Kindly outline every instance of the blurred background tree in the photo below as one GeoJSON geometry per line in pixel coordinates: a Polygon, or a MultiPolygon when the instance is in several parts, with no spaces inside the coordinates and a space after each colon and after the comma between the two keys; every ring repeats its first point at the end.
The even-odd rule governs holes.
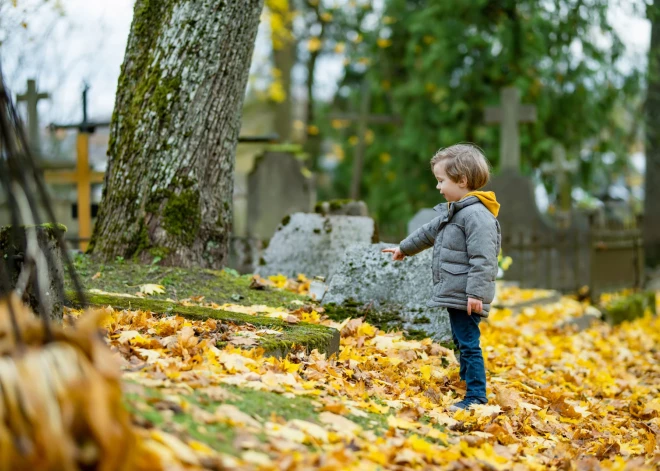
{"type": "Polygon", "coordinates": [[[552,159],[552,149],[557,142],[565,146],[568,156],[581,162],[575,183],[594,193],[593,177],[606,163],[610,179],[626,172],[630,150],[639,137],[642,98],[640,70],[619,64],[625,48],[608,20],[607,11],[612,2],[605,0],[481,0],[469,2],[458,0],[386,0],[382,9],[376,10],[371,2],[347,2],[361,13],[359,21],[334,22],[336,37],[346,38],[344,75],[331,102],[317,104],[315,123],[323,135],[335,139],[342,148],[335,147],[327,169],[333,173],[332,184],[321,191],[325,197],[342,197],[348,194],[357,140],[355,124],[329,119],[329,113],[338,110],[357,110],[364,91],[359,85],[366,79],[371,100],[370,113],[398,115],[402,124],[381,124],[370,127],[365,136],[367,143],[361,193],[384,232],[397,238],[404,234],[406,220],[419,209],[437,204],[438,198],[427,163],[437,149],[461,141],[475,142],[483,148],[496,169],[499,160],[498,127],[484,124],[484,107],[499,104],[499,90],[512,85],[521,91],[522,101],[537,106],[537,123],[521,125],[522,171],[530,175],[543,162],[552,159]]]}

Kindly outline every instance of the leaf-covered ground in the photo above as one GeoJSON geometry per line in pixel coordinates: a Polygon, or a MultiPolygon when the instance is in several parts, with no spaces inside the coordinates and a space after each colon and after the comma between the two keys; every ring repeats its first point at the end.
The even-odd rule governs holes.
{"type": "MultiPolygon", "coordinates": [[[[335,323],[321,311],[288,310],[276,304],[251,307],[227,303],[222,308],[244,313],[273,312],[335,327],[341,331],[341,349],[338,357],[328,358],[314,351],[296,350],[283,359],[265,358],[261,349],[247,349],[259,329],[211,321],[192,321],[175,316],[161,317],[147,312],[107,310],[107,341],[123,360],[126,402],[142,438],[142,450],[151,469],[260,469],[267,470],[340,469],[371,470],[382,469],[580,469],[657,469],[660,464],[660,319],[650,315],[615,327],[599,322],[580,332],[568,321],[582,315],[587,305],[564,297],[560,302],[527,308],[516,314],[507,309],[495,310],[482,326],[482,343],[488,372],[489,404],[472,410],[449,413],[447,407],[459,399],[465,387],[458,379],[458,366],[453,351],[426,340],[408,340],[398,333],[385,333],[357,318],[335,323]]],[[[531,297],[529,291],[518,293],[521,298],[531,297]]]]}

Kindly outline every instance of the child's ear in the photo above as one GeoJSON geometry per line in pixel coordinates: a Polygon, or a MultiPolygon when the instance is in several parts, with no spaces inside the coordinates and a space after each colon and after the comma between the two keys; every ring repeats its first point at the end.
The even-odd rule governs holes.
{"type": "Polygon", "coordinates": [[[462,188],[467,188],[468,185],[467,178],[466,176],[461,176],[458,185],[462,188]]]}

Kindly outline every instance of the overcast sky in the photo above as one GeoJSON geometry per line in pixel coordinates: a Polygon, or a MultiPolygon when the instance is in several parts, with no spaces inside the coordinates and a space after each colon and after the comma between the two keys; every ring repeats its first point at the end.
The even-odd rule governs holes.
{"type": "MultiPolygon", "coordinates": [[[[38,13],[29,17],[27,28],[18,28],[18,33],[8,38],[0,34],[0,41],[4,40],[0,52],[0,62],[11,90],[15,93],[24,92],[26,78],[35,77],[41,90],[52,92],[52,98],[40,104],[41,125],[51,122],[76,121],[81,120],[80,99],[83,79],[90,83],[89,110],[91,119],[108,119],[112,112],[116,87],[132,17],[134,0],[59,0],[66,12],[65,17],[56,21],[57,16],[50,7],[40,9],[38,13]],[[25,55],[29,57],[19,65],[18,59],[25,55]],[[43,39],[46,35],[50,39],[44,44],[43,39]],[[45,33],[53,26],[52,32],[45,33]]],[[[629,8],[620,8],[611,14],[612,21],[629,48],[628,61],[637,64],[644,60],[650,37],[650,26],[647,20],[635,17],[629,8]]],[[[341,63],[326,63],[327,70],[316,76],[329,79],[329,87],[341,69],[341,63]]],[[[29,8],[44,0],[18,0],[19,9],[17,18],[21,8],[29,8]]],[[[0,0],[0,13],[8,11],[10,0],[0,0]]],[[[256,60],[264,60],[266,55],[258,46],[255,55],[256,60]]],[[[7,15],[3,13],[6,18],[0,18],[0,26],[4,26],[7,21],[7,15]]],[[[631,4],[642,0],[630,0],[622,3],[631,4]]]]}

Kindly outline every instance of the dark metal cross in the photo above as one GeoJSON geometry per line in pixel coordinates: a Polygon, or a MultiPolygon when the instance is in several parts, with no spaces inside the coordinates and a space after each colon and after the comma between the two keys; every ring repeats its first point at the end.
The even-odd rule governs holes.
{"type": "Polygon", "coordinates": [[[388,124],[401,122],[400,117],[392,115],[375,115],[369,114],[371,103],[371,98],[368,83],[366,79],[362,82],[361,89],[361,97],[359,113],[335,114],[329,115],[330,119],[334,119],[351,122],[357,122],[358,126],[357,134],[358,140],[354,156],[352,181],[351,184],[351,198],[357,201],[360,197],[360,186],[364,164],[364,157],[366,145],[366,137],[369,124],[388,124]]]}

